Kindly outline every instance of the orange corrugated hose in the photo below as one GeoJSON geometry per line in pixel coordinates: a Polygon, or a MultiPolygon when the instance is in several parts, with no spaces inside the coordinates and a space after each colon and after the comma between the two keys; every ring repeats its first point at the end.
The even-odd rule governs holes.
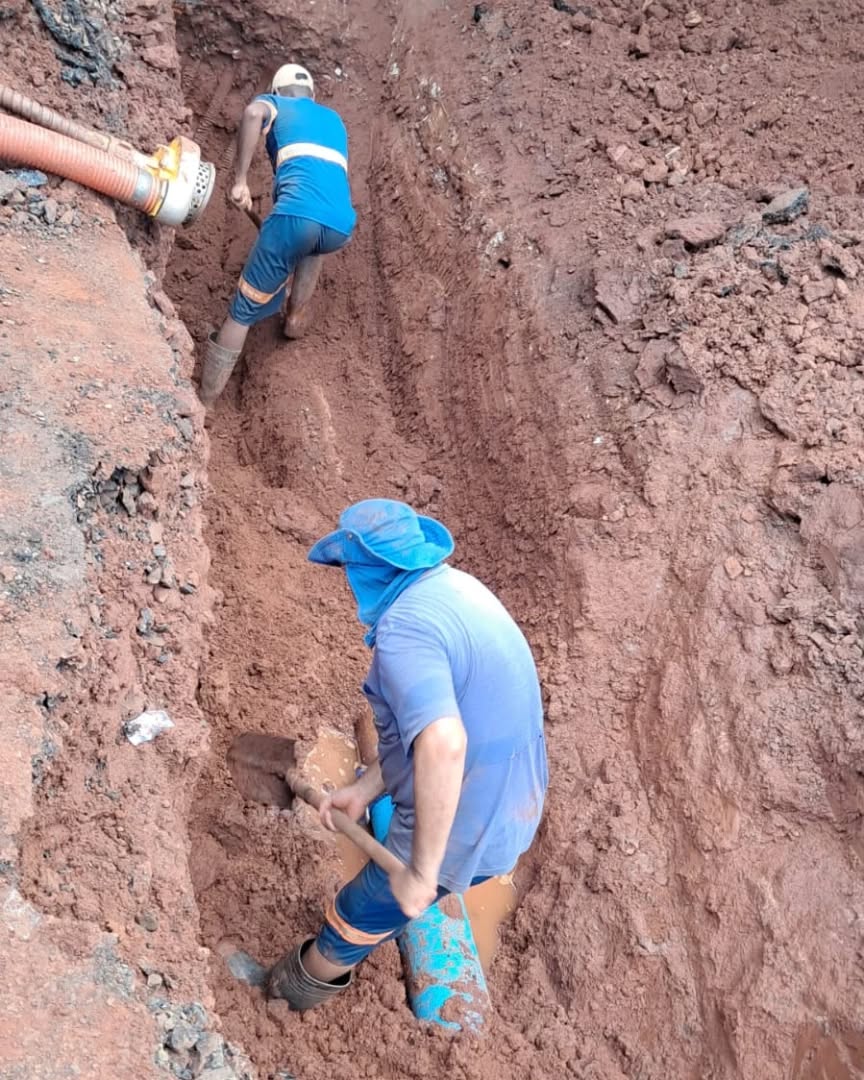
{"type": "Polygon", "coordinates": [[[0,107],[39,126],[54,131],[112,154],[134,160],[137,152],[131,145],[110,135],[87,127],[45,106],[8,86],[0,85],[0,107]]]}
{"type": "Polygon", "coordinates": [[[0,160],[33,167],[70,179],[152,215],[158,208],[161,200],[159,180],[149,172],[134,163],[74,139],[7,115],[0,115],[0,160]]]}

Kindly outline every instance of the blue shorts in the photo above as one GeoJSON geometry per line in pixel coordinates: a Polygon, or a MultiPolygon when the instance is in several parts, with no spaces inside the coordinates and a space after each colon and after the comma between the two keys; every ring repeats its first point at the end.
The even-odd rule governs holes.
{"type": "Polygon", "coordinates": [[[271,213],[263,222],[256,242],[248,258],[229,308],[229,315],[241,325],[250,326],[280,310],[287,283],[299,262],[306,257],[333,253],[343,247],[349,240],[349,236],[306,218],[271,213]]]}
{"type": "MultiPolygon", "coordinates": [[[[397,936],[410,920],[404,915],[390,888],[388,875],[371,860],[355,877],[340,890],[329,906],[325,916],[325,922],[316,940],[318,951],[329,961],[340,966],[355,966],[380,944],[397,936]]],[[[448,894],[449,890],[439,886],[436,902],[448,894]]],[[[481,884],[487,877],[478,877],[472,881],[472,885],[481,884]]]]}

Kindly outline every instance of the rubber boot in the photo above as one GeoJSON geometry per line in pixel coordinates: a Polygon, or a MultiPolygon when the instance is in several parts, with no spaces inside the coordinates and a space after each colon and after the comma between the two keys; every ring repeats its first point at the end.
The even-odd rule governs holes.
{"type": "Polygon", "coordinates": [[[201,401],[206,405],[211,405],[219,396],[223,390],[241,354],[242,349],[229,349],[219,345],[216,341],[216,332],[209,334],[198,394],[201,401]]]}
{"type": "Polygon", "coordinates": [[[322,264],[323,256],[309,256],[300,261],[294,273],[290,295],[288,299],[283,331],[285,337],[291,340],[301,338],[308,328],[310,309],[310,302],[317,286],[322,264]]]}
{"type": "Polygon", "coordinates": [[[284,956],[271,970],[267,988],[267,993],[270,998],[279,998],[287,1001],[293,1011],[305,1011],[323,1003],[348,988],[353,980],[353,969],[331,983],[319,981],[308,974],[303,966],[302,957],[315,939],[310,937],[284,956]]]}

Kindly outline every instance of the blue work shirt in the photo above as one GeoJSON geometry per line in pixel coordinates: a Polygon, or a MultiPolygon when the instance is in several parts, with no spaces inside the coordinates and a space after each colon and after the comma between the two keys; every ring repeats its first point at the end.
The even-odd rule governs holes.
{"type": "Polygon", "coordinates": [[[346,129],[340,117],[335,111],[308,98],[292,98],[266,93],[255,99],[268,106],[270,115],[264,126],[267,152],[274,170],[273,203],[272,213],[302,217],[348,235],[354,228],[356,217],[352,204],[347,169],[348,142],[346,129]],[[302,151],[304,147],[335,158],[326,161],[312,152],[290,156],[293,151],[302,151]]]}
{"type": "Polygon", "coordinates": [[[460,716],[467,735],[467,749],[460,800],[439,875],[439,884],[455,892],[465,891],[473,878],[508,873],[531,843],[540,820],[548,776],[543,729],[541,694],[536,669],[527,641],[505,608],[481,582],[465,573],[445,565],[430,570],[398,596],[379,621],[374,654],[363,690],[373,710],[379,738],[379,757],[384,783],[396,806],[386,845],[405,862],[410,862],[415,815],[413,741],[430,724],[445,716],[460,716]]]}

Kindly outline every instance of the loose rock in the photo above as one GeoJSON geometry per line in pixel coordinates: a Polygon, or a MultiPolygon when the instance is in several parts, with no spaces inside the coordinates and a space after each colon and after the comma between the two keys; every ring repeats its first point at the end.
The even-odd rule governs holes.
{"type": "Polygon", "coordinates": [[[727,574],[731,579],[737,579],[743,572],[744,568],[738,559],[733,556],[729,556],[724,563],[724,567],[727,574]]]}
{"type": "Polygon", "coordinates": [[[151,912],[146,910],[138,913],[135,917],[136,923],[148,932],[155,932],[159,925],[157,916],[151,912]]]}
{"type": "Polygon", "coordinates": [[[767,224],[788,224],[806,212],[809,207],[809,188],[799,188],[786,191],[774,198],[763,212],[762,217],[767,224]]]}
{"type": "Polygon", "coordinates": [[[205,1032],[196,1042],[195,1047],[204,1068],[213,1070],[224,1067],[224,1042],[221,1036],[212,1032],[205,1032]]]}
{"type": "Polygon", "coordinates": [[[21,185],[17,177],[5,172],[0,172],[0,201],[5,202],[15,192],[19,191],[21,185]]]}
{"type": "Polygon", "coordinates": [[[802,295],[805,302],[809,305],[832,296],[834,292],[833,282],[826,279],[818,281],[805,283],[802,288],[802,295]]]}
{"type": "Polygon", "coordinates": [[[859,270],[859,264],[851,253],[833,242],[824,239],[819,243],[821,265],[826,269],[841,274],[846,278],[853,279],[857,277],[859,270]]]}
{"type": "Polygon", "coordinates": [[[703,127],[711,121],[716,115],[717,111],[717,107],[715,103],[702,100],[693,103],[692,112],[693,118],[697,125],[703,127]]]}
{"type": "Polygon", "coordinates": [[[672,112],[677,112],[684,108],[685,102],[685,97],[683,92],[679,87],[672,83],[667,81],[660,81],[654,85],[653,91],[657,104],[661,109],[672,112]]]}
{"type": "Polygon", "coordinates": [[[157,290],[152,293],[151,299],[153,303],[162,314],[167,318],[174,318],[176,315],[176,308],[171,300],[163,290],[157,290]]]}
{"type": "Polygon", "coordinates": [[[171,1030],[168,1034],[166,1041],[166,1045],[171,1049],[177,1052],[181,1052],[189,1050],[196,1045],[199,1038],[200,1032],[191,1025],[183,1021],[179,1021],[171,1030]]]}
{"type": "Polygon", "coordinates": [[[174,723],[164,710],[148,710],[124,724],[124,733],[131,744],[137,746],[151,741],[164,732],[174,727],[174,723]]]}
{"type": "Polygon", "coordinates": [[[136,630],[139,635],[145,637],[149,636],[153,629],[154,618],[152,610],[148,608],[143,608],[140,612],[138,620],[136,624],[136,630]]]}
{"type": "Polygon", "coordinates": [[[621,144],[609,148],[607,152],[609,159],[618,171],[624,174],[637,177],[641,175],[648,164],[644,156],[638,151],[634,150],[625,144],[621,144]]]}
{"type": "Polygon", "coordinates": [[[656,162],[651,164],[643,171],[642,178],[646,183],[661,183],[665,181],[668,176],[669,170],[664,162],[656,162]]]}
{"type": "Polygon", "coordinates": [[[688,247],[696,249],[706,247],[719,242],[725,237],[727,230],[726,225],[722,219],[715,215],[709,214],[703,214],[689,217],[670,220],[666,226],[666,237],[671,238],[681,238],[688,247]]]}

